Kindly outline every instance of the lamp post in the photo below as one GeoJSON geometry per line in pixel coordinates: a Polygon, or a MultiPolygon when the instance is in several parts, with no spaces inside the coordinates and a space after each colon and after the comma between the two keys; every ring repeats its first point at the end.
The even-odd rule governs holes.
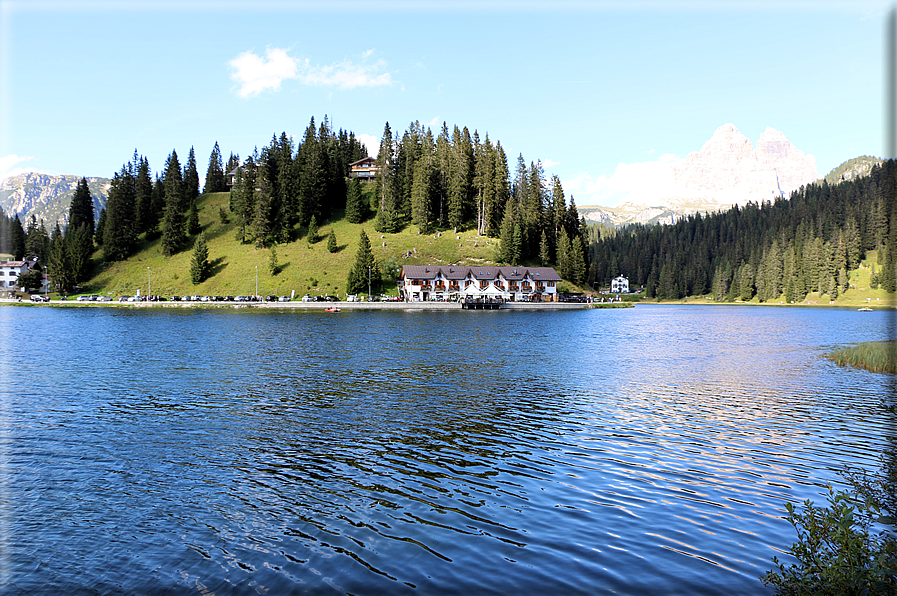
{"type": "Polygon", "coordinates": [[[48,272],[48,268],[45,266],[43,269],[45,273],[44,274],[46,278],[46,285],[44,286],[45,292],[45,298],[49,297],[48,296],[49,280],[48,272]]]}
{"type": "Polygon", "coordinates": [[[256,284],[255,297],[256,302],[258,299],[258,267],[256,264],[255,269],[256,284]]]}
{"type": "Polygon", "coordinates": [[[368,267],[369,273],[369,285],[368,300],[372,299],[371,298],[371,266],[368,267]]]}
{"type": "Polygon", "coordinates": [[[152,295],[151,290],[151,271],[150,267],[147,267],[148,273],[148,289],[147,298],[148,302],[150,300],[152,295]]]}

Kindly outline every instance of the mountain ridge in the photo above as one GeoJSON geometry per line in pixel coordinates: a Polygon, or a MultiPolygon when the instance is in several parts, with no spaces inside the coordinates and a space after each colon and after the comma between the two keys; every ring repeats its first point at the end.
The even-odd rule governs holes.
{"type": "MultiPolygon", "coordinates": [[[[83,176],[67,175],[51,175],[33,172],[27,172],[3,179],[0,183],[0,207],[10,217],[18,216],[25,227],[33,214],[39,222],[43,221],[49,233],[57,222],[63,229],[67,224],[69,205],[79,182],[83,176]]],[[[93,199],[96,218],[106,205],[111,179],[99,177],[85,177],[93,199]]]]}

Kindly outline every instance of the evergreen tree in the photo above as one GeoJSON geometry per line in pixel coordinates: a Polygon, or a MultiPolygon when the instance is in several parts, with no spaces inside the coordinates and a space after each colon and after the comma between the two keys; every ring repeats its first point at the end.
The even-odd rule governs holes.
{"type": "Polygon", "coordinates": [[[352,178],[349,184],[347,194],[345,216],[350,223],[361,223],[365,221],[369,215],[369,207],[363,195],[360,181],[356,178],[352,178]]]}
{"type": "Polygon", "coordinates": [[[550,249],[548,241],[548,237],[544,228],[541,233],[540,244],[540,264],[543,266],[548,266],[551,261],[551,256],[550,249]]]}
{"type": "Polygon", "coordinates": [[[272,276],[276,276],[280,272],[279,266],[276,247],[276,243],[270,247],[269,262],[269,272],[272,276]]]}
{"type": "Polygon", "coordinates": [[[68,227],[73,228],[83,225],[87,225],[93,234],[95,226],[93,199],[90,192],[86,178],[82,177],[77,186],[70,205],[68,217],[68,227]]]}
{"type": "Polygon", "coordinates": [[[135,185],[135,230],[137,234],[154,231],[158,223],[158,213],[155,209],[153,203],[153,186],[148,161],[145,157],[139,159],[139,164],[137,171],[135,185]]]}
{"type": "Polygon", "coordinates": [[[193,204],[199,196],[200,186],[199,178],[195,158],[194,148],[191,146],[188,156],[187,163],[184,168],[183,178],[184,192],[184,198],[188,205],[193,204]]]}
{"type": "Polygon", "coordinates": [[[335,232],[332,227],[328,236],[328,241],[327,246],[328,252],[333,253],[337,252],[338,248],[335,232]]]}
{"type": "Polygon", "coordinates": [[[72,230],[66,232],[64,239],[64,247],[69,268],[70,276],[69,282],[73,285],[77,285],[88,279],[90,264],[90,259],[93,252],[93,236],[86,225],[82,225],[72,230]]]}
{"type": "Polygon", "coordinates": [[[136,243],[137,233],[135,227],[135,172],[133,164],[126,164],[112,179],[106,206],[106,219],[103,230],[103,251],[104,259],[108,261],[118,261],[126,259],[131,253],[136,243]]]}
{"type": "Polygon", "coordinates": [[[179,251],[186,241],[187,237],[185,227],[183,212],[189,205],[185,198],[181,169],[176,152],[172,151],[166,163],[164,183],[165,195],[165,207],[162,224],[162,253],[169,257],[179,251]]]}
{"type": "Polygon", "coordinates": [[[72,290],[74,285],[74,277],[69,258],[67,244],[58,222],[51,237],[51,246],[49,260],[49,274],[54,289],[57,292],[66,294],[72,290]]]}
{"type": "Polygon", "coordinates": [[[317,242],[318,238],[319,228],[316,216],[312,214],[308,227],[307,240],[309,244],[313,244],[317,242]]]}
{"type": "Polygon", "coordinates": [[[204,192],[208,193],[215,192],[227,192],[226,180],[222,158],[218,142],[216,141],[210,155],[205,182],[204,192]]]}
{"type": "Polygon", "coordinates": [[[106,210],[107,209],[103,208],[100,213],[95,232],[95,240],[97,245],[101,247],[105,228],[106,216],[106,210]]]}
{"type": "Polygon", "coordinates": [[[395,143],[387,121],[381,141],[378,159],[378,164],[380,171],[377,190],[379,197],[379,206],[374,226],[376,231],[386,233],[396,233],[400,228],[400,222],[398,210],[399,202],[395,167],[396,166],[395,143]]]}
{"type": "Polygon", "coordinates": [[[586,267],[581,237],[574,237],[571,241],[571,254],[570,265],[571,281],[578,286],[582,286],[585,281],[586,275],[586,267]]]}
{"type": "Polygon", "coordinates": [[[381,273],[379,267],[374,258],[369,239],[363,229],[360,234],[359,247],[356,256],[355,262],[347,277],[347,294],[354,294],[362,293],[368,288],[369,278],[371,291],[375,288],[379,288],[381,279],[381,273]]]}
{"type": "Polygon", "coordinates": [[[195,201],[190,204],[189,214],[187,221],[187,233],[192,236],[198,234],[202,229],[200,223],[196,203],[195,201]]]}
{"type": "Polygon", "coordinates": [[[514,257],[514,247],[515,215],[515,207],[513,203],[509,201],[505,208],[505,211],[501,226],[500,235],[500,245],[496,255],[496,259],[499,263],[510,264],[514,257]]]}
{"type": "Polygon", "coordinates": [[[208,259],[208,250],[204,235],[201,231],[194,242],[194,246],[190,269],[191,280],[194,285],[201,283],[208,278],[210,270],[210,265],[208,259]]]}
{"type": "Polygon", "coordinates": [[[429,153],[421,157],[415,165],[411,190],[411,212],[412,224],[418,228],[419,233],[427,233],[428,225],[430,218],[430,205],[432,189],[432,176],[431,157],[429,153]]]}

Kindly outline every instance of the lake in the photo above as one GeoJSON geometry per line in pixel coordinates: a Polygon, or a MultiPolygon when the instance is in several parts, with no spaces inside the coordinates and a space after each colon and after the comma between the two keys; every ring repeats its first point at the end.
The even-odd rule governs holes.
{"type": "Polygon", "coordinates": [[[796,538],[783,504],[821,497],[846,465],[872,470],[895,427],[882,402],[896,397],[892,376],[836,367],[821,356],[831,348],[855,342],[888,339],[892,313],[828,308],[640,305],[633,309],[558,311],[346,311],[339,313],[217,309],[0,307],[2,434],[0,438],[0,590],[5,594],[606,594],[769,594],[758,579],[796,538]]]}

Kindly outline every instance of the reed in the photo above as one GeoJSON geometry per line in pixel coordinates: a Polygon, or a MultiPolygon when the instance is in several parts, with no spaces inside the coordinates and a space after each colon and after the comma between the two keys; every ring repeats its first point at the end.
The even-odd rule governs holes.
{"type": "Polygon", "coordinates": [[[897,340],[886,341],[866,342],[838,349],[829,353],[825,356],[840,366],[850,366],[864,369],[874,372],[888,372],[897,374],[897,340]]]}

